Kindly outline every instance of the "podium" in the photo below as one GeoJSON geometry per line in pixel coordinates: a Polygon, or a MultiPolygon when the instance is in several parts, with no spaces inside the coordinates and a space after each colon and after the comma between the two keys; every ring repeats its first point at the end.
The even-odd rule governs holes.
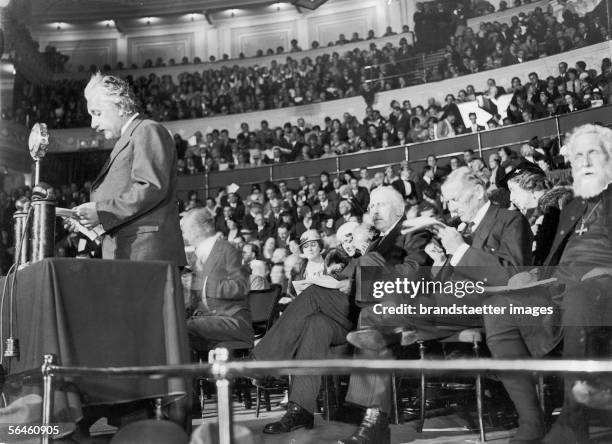
{"type": "MultiPolygon", "coordinates": [[[[11,359],[9,374],[39,368],[44,354],[55,354],[59,365],[100,367],[181,364],[189,363],[189,350],[182,290],[178,269],[168,262],[138,262],[122,260],[70,259],[49,258],[30,265],[16,273],[16,292],[13,302],[13,336],[19,339],[21,351],[19,360],[11,359]]],[[[187,393],[187,382],[182,378],[154,379],[143,378],[72,378],[58,381],[55,387],[54,405],[52,421],[75,422],[81,418],[83,406],[111,405],[158,397],[169,401],[179,399],[187,393]]],[[[8,336],[10,318],[8,293],[5,298],[2,318],[3,338],[8,336]]],[[[41,393],[40,380],[25,383],[19,394],[41,393]]],[[[2,277],[0,287],[5,283],[2,277]]]]}

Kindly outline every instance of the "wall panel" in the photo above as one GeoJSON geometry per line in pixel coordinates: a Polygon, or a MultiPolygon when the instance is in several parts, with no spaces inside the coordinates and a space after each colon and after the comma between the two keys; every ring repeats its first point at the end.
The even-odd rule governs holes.
{"type": "Polygon", "coordinates": [[[185,56],[191,60],[193,57],[194,37],[194,33],[185,33],[183,34],[169,34],[153,36],[133,37],[128,39],[128,60],[142,66],[147,59],[154,61],[157,57],[161,57],[165,62],[172,58],[178,63],[185,56]]]}
{"type": "Polygon", "coordinates": [[[112,67],[116,64],[117,58],[117,41],[114,39],[95,39],[93,40],[53,41],[48,44],[55,47],[61,54],[68,55],[69,59],[65,67],[66,71],[77,71],[78,65],[83,65],[87,71],[90,65],[95,65],[101,68],[105,63],[112,67]]]}

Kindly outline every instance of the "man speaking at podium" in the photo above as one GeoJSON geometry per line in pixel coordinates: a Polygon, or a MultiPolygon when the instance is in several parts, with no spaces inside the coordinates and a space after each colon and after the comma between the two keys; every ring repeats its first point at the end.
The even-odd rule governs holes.
{"type": "Polygon", "coordinates": [[[102,239],[102,255],[104,259],[157,260],[171,261],[180,267],[186,263],[182,237],[180,229],[176,192],[177,158],[173,139],[167,129],[157,122],[144,119],[137,113],[133,92],[126,81],[111,75],[103,75],[98,72],[92,76],[85,89],[88,111],[91,116],[93,129],[103,132],[106,139],[118,139],[98,177],[92,182],[91,201],[74,208],[77,220],[87,228],[101,228],[104,232],[102,239]]]}

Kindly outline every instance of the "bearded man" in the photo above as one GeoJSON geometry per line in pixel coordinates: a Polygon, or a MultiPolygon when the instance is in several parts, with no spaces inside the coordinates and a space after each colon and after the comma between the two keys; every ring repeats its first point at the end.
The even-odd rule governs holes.
{"type": "MultiPolygon", "coordinates": [[[[513,318],[505,317],[485,316],[487,343],[492,355],[497,358],[515,359],[545,356],[557,346],[563,337],[563,356],[569,359],[585,359],[609,352],[610,332],[612,304],[612,185],[612,130],[601,126],[589,124],[576,128],[567,141],[567,148],[572,170],[575,197],[562,211],[558,228],[542,277],[556,277],[559,284],[548,293],[539,290],[536,294],[513,295],[511,300],[499,296],[486,300],[493,305],[548,305],[560,308],[561,322],[553,317],[544,319],[537,323],[525,321],[525,316],[513,318]]],[[[547,444],[572,444],[588,442],[588,426],[587,409],[575,400],[572,391],[575,380],[569,375],[566,380],[564,407],[561,415],[543,442],[547,444]]],[[[542,442],[543,424],[539,411],[534,384],[521,384],[532,376],[523,375],[503,375],[502,380],[511,396],[520,417],[528,417],[531,423],[529,434],[517,434],[511,442],[525,444],[542,442]],[[511,389],[518,386],[522,389],[513,393],[511,389]]]]}
{"type": "MultiPolygon", "coordinates": [[[[610,355],[612,311],[612,130],[603,126],[588,124],[577,128],[570,137],[567,145],[574,181],[574,190],[576,197],[562,212],[557,234],[548,260],[553,264],[556,256],[560,258],[554,274],[566,287],[562,295],[563,357],[569,359],[585,359],[610,355]]],[[[610,380],[594,379],[579,383],[571,374],[565,378],[565,396],[562,414],[544,440],[545,444],[570,444],[588,442],[588,409],[581,402],[588,402],[588,398],[577,399],[578,388],[582,387],[582,392],[607,394],[607,409],[611,409],[610,380]],[[584,390],[585,385],[593,385],[595,390],[584,390]]]]}

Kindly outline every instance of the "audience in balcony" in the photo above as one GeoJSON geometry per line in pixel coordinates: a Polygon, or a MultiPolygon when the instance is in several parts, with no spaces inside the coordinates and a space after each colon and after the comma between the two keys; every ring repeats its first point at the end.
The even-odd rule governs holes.
{"type": "MultiPolygon", "coordinates": [[[[283,65],[274,61],[268,66],[228,67],[181,74],[176,84],[170,75],[159,76],[154,73],[136,78],[130,78],[142,109],[152,118],[163,121],[194,118],[279,108],[361,95],[371,104],[376,92],[407,86],[424,80],[414,76],[415,66],[411,60],[415,53],[410,38],[402,37],[397,47],[388,42],[381,48],[374,43],[366,50],[318,55],[314,60],[306,56],[299,61],[289,56],[283,65]]],[[[422,32],[437,31],[434,39],[424,39],[429,42],[435,42],[443,36],[446,46],[445,58],[434,72],[426,73],[426,80],[431,81],[491,69],[580,46],[583,41],[589,44],[603,40],[607,29],[598,14],[592,13],[582,18],[568,14],[564,23],[558,23],[550,12],[537,8],[531,13],[514,17],[511,24],[482,23],[478,32],[466,27],[457,26],[461,33],[444,34],[455,25],[442,27],[415,25],[422,32]],[[546,34],[554,41],[566,42],[559,47],[546,46],[546,34]]],[[[83,88],[78,81],[62,80],[44,87],[29,85],[16,101],[14,119],[21,123],[31,124],[36,121],[47,121],[51,128],[68,128],[88,125],[88,118],[80,92],[83,88]]],[[[561,74],[566,76],[567,90],[574,93],[584,87],[586,71],[578,70],[561,74]]],[[[439,9],[430,13],[446,22],[449,15],[456,17],[463,5],[452,13],[445,12],[441,3],[439,9]]],[[[300,47],[293,41],[291,50],[295,51],[300,47]]],[[[394,35],[389,28],[384,35],[394,35]]],[[[466,91],[466,98],[471,100],[471,93],[466,91]]],[[[14,117],[4,110],[5,117],[14,117]]],[[[160,60],[156,60],[156,66],[164,63],[160,60]]],[[[359,39],[359,35],[353,35],[351,39],[359,39]]],[[[405,26],[403,32],[411,32],[405,26]]]]}

